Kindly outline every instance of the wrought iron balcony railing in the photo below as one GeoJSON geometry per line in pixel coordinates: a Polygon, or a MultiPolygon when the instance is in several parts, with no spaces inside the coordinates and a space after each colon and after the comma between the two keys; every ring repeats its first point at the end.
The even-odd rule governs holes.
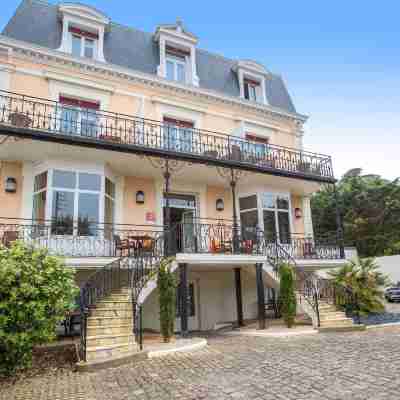
{"type": "Polygon", "coordinates": [[[0,91],[0,134],[10,134],[42,140],[81,145],[162,157],[168,157],[187,161],[239,168],[278,175],[330,183],[334,182],[331,157],[319,154],[271,144],[258,143],[231,135],[193,128],[177,127],[167,123],[111,112],[101,111],[85,108],[85,104],[79,107],[45,99],[3,91],[0,91]]]}
{"type": "Polygon", "coordinates": [[[306,238],[300,235],[292,235],[284,242],[269,237],[259,230],[255,228],[236,227],[228,221],[204,223],[200,220],[189,224],[178,224],[168,230],[161,226],[125,225],[91,223],[84,226],[80,223],[65,221],[40,221],[0,218],[0,245],[9,246],[17,239],[38,248],[47,248],[51,254],[59,255],[67,257],[118,257],[148,254],[152,257],[158,258],[164,255],[174,255],[178,253],[195,254],[240,254],[264,256],[273,255],[280,247],[294,259],[337,259],[344,258],[339,241],[334,237],[320,239],[306,238]]]}

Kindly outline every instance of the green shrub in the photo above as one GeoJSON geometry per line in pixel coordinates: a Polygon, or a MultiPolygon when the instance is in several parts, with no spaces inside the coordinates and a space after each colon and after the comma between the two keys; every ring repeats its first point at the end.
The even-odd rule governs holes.
{"type": "Polygon", "coordinates": [[[158,276],[159,303],[160,309],[160,327],[161,333],[165,342],[169,342],[174,333],[174,326],[176,315],[176,288],[177,286],[175,274],[170,270],[171,259],[161,261],[158,276]]]}
{"type": "Polygon", "coordinates": [[[42,344],[55,338],[56,325],[64,318],[65,314],[73,305],[74,298],[79,293],[74,284],[74,272],[64,266],[63,261],[57,257],[49,256],[45,250],[35,250],[17,242],[10,248],[0,247],[0,374],[5,375],[13,374],[17,369],[29,367],[32,357],[32,350],[35,345],[42,344]]]}
{"type": "Polygon", "coordinates": [[[290,264],[282,264],[279,269],[280,283],[280,291],[279,296],[280,312],[289,329],[293,326],[296,314],[296,310],[297,304],[296,305],[295,282],[295,274],[293,269],[290,264]]]}

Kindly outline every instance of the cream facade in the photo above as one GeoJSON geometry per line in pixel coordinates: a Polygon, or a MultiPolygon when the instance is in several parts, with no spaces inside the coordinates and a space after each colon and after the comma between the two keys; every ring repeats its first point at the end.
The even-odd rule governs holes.
{"type": "MultiPolygon", "coordinates": [[[[3,245],[8,245],[6,232],[17,231],[18,237],[66,256],[68,264],[77,269],[77,280],[82,287],[106,265],[118,259],[138,257],[134,251],[149,235],[155,242],[174,224],[179,226],[173,239],[178,272],[186,268],[192,313],[187,317],[189,326],[182,328],[182,318],[177,319],[176,330],[210,330],[223,323],[260,317],[260,305],[266,295],[257,290],[256,264],[263,267],[262,284],[266,290],[279,288],[268,259],[260,250],[259,241],[262,236],[263,250],[267,252],[269,240],[282,246],[295,259],[313,258],[310,268],[322,268],[325,261],[313,237],[310,197],[322,183],[335,183],[329,158],[305,152],[302,144],[304,116],[296,112],[281,78],[254,61],[229,59],[197,49],[199,40],[180,23],[159,26],[140,43],[132,36],[132,43],[143,55],[143,65],[118,48],[118,41],[130,38],[129,28],[115,26],[103,13],[83,5],[50,6],[38,1],[22,1],[19,11],[0,35],[0,201],[3,245]],[[35,18],[37,10],[44,10],[50,21],[43,21],[42,31],[58,22],[59,32],[52,32],[60,40],[52,42],[45,33],[29,36],[23,32],[23,24],[35,18]],[[46,236],[34,236],[28,227],[34,224],[47,227],[46,236]],[[242,316],[238,307],[238,276],[240,284],[242,316]],[[148,47],[159,52],[153,61],[148,53],[148,47]],[[166,178],[167,159],[170,176],[166,178]],[[211,81],[212,70],[218,75],[211,81]]],[[[145,328],[159,330],[157,288],[148,278],[141,289],[145,328]]],[[[330,266],[342,263],[335,246],[328,248],[330,266]]]]}

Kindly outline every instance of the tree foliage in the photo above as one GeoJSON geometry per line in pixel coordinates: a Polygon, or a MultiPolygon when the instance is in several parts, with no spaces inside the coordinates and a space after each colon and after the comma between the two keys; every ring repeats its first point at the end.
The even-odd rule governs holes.
{"type": "Polygon", "coordinates": [[[285,322],[290,329],[293,326],[296,314],[296,310],[297,306],[295,290],[295,274],[293,268],[290,264],[282,264],[279,268],[280,283],[279,300],[280,307],[280,311],[285,322]]]}
{"type": "Polygon", "coordinates": [[[36,250],[17,242],[10,248],[0,247],[0,374],[10,375],[18,369],[30,366],[33,346],[55,339],[56,324],[65,318],[65,313],[72,307],[78,291],[74,283],[74,272],[66,267],[61,259],[48,255],[46,250],[36,250]]]}
{"type": "MultiPolygon", "coordinates": [[[[347,172],[337,184],[337,201],[342,216],[345,242],[346,245],[356,246],[360,257],[372,257],[396,254],[400,254],[400,185],[398,180],[390,181],[384,179],[377,175],[362,175],[361,170],[356,168],[347,172]]],[[[314,230],[317,235],[324,235],[328,232],[336,232],[336,200],[334,191],[332,186],[327,186],[312,197],[312,207],[314,230]]]]}
{"type": "Polygon", "coordinates": [[[361,315],[366,315],[370,313],[384,312],[384,305],[383,301],[384,297],[384,287],[390,284],[389,278],[379,270],[379,267],[372,258],[367,258],[348,262],[338,270],[330,271],[329,274],[336,284],[350,289],[356,300],[357,310],[361,315]]]}
{"type": "Polygon", "coordinates": [[[159,305],[160,309],[160,327],[161,333],[165,342],[169,342],[174,333],[174,326],[176,315],[176,286],[177,288],[176,278],[170,267],[171,259],[161,260],[158,276],[159,305]]]}

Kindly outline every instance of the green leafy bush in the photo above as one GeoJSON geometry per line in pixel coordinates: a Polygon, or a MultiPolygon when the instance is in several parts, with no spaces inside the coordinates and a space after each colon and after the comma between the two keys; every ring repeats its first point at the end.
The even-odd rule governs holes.
{"type": "Polygon", "coordinates": [[[73,305],[74,298],[79,293],[74,283],[74,271],[65,267],[61,259],[48,255],[46,250],[36,250],[17,242],[10,248],[0,247],[0,374],[7,375],[13,374],[17,369],[29,367],[32,356],[32,349],[36,345],[48,342],[55,338],[56,324],[65,318],[65,314],[73,305]]]}
{"type": "Polygon", "coordinates": [[[280,292],[279,296],[280,312],[288,328],[290,328],[293,326],[296,314],[296,310],[297,306],[295,290],[295,274],[293,269],[290,264],[282,264],[279,269],[280,283],[280,292]]]}
{"type": "MultiPolygon", "coordinates": [[[[329,272],[329,274],[337,286],[350,289],[356,303],[354,311],[360,315],[366,315],[370,313],[378,313],[384,311],[384,287],[390,284],[390,280],[385,274],[380,271],[378,266],[374,259],[368,258],[363,259],[352,260],[337,270],[329,272]]],[[[354,305],[343,304],[344,308],[354,305]]]]}
{"type": "Polygon", "coordinates": [[[165,342],[169,342],[174,333],[174,324],[176,316],[176,288],[177,286],[175,274],[170,270],[171,259],[161,261],[158,276],[159,303],[160,309],[160,327],[161,333],[165,342]]]}

